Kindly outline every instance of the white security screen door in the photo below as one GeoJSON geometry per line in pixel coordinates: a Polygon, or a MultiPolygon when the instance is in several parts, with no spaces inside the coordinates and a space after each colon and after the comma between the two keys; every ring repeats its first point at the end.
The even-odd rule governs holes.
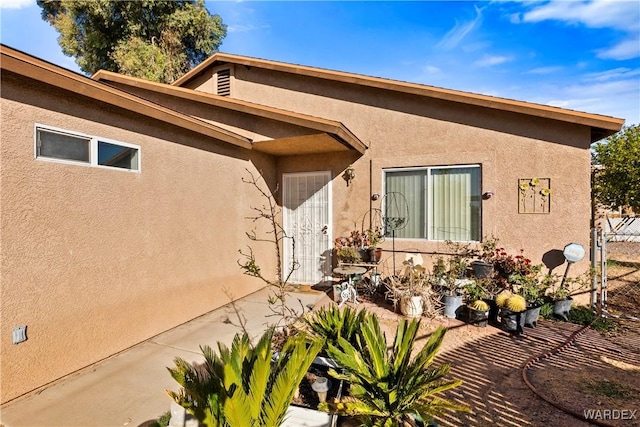
{"type": "Polygon", "coordinates": [[[331,229],[331,175],[330,171],[318,172],[283,174],[283,225],[286,235],[293,239],[286,239],[283,243],[283,275],[288,275],[293,257],[299,262],[299,268],[291,275],[290,283],[315,284],[327,280],[331,273],[332,236],[331,229]],[[295,250],[292,248],[295,241],[295,250]]]}

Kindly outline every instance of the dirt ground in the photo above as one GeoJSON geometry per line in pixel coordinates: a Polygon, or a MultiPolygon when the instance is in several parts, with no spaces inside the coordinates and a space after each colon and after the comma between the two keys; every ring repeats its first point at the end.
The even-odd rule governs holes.
{"type": "MultiPolygon", "coordinates": [[[[616,319],[616,329],[604,335],[593,329],[559,321],[541,320],[536,328],[525,328],[525,335],[515,336],[502,331],[496,323],[480,329],[455,319],[423,319],[421,327],[424,332],[421,337],[425,342],[432,331],[441,324],[448,328],[443,345],[435,363],[449,363],[451,367],[450,377],[463,379],[463,386],[448,392],[447,397],[469,406],[472,412],[447,414],[438,418],[439,426],[566,426],[577,427],[593,425],[628,427],[640,427],[640,322],[616,319]],[[583,415],[590,412],[596,419],[596,424],[580,420],[567,412],[583,415]],[[552,354],[536,362],[524,369],[528,362],[545,354],[552,354]],[[578,335],[571,344],[565,345],[573,333],[578,335]]],[[[640,244],[610,245],[611,257],[623,263],[608,267],[610,296],[615,298],[616,289],[640,285],[640,244]]],[[[388,340],[392,339],[398,319],[391,306],[379,301],[365,301],[360,305],[377,314],[388,340]]],[[[636,314],[640,304],[634,301],[636,314]]]]}

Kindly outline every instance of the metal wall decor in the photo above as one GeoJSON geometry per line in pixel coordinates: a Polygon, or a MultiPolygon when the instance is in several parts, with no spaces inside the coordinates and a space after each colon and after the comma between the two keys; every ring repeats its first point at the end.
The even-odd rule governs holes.
{"type": "Polygon", "coordinates": [[[550,184],[550,178],[535,178],[523,178],[518,180],[518,212],[521,213],[546,214],[550,212],[551,189],[550,184]]]}

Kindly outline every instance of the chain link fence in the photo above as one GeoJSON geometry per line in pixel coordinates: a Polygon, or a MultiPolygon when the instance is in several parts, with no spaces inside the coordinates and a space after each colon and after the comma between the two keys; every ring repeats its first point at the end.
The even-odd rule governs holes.
{"type": "Polygon", "coordinates": [[[604,316],[640,321],[640,217],[607,218],[607,226],[601,230],[594,230],[592,237],[594,241],[592,248],[593,265],[598,275],[594,282],[592,302],[598,300],[604,316]]]}

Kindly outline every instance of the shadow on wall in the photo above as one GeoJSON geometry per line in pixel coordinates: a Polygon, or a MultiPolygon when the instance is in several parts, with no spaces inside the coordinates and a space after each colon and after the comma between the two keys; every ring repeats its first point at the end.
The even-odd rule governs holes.
{"type": "Polygon", "coordinates": [[[548,251],[543,255],[542,260],[543,264],[548,268],[550,275],[554,269],[564,264],[566,261],[562,250],[554,249],[548,251]]]}

